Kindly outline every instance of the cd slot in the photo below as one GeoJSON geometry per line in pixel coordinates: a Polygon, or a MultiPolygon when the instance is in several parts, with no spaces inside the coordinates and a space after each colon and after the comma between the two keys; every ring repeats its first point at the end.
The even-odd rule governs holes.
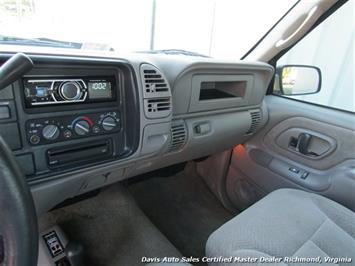
{"type": "Polygon", "coordinates": [[[111,140],[105,140],[103,141],[99,141],[77,145],[73,146],[73,145],[56,148],[48,150],[47,153],[48,164],[50,168],[54,168],[59,167],[65,165],[72,165],[90,162],[104,159],[112,157],[112,144],[111,140]]]}

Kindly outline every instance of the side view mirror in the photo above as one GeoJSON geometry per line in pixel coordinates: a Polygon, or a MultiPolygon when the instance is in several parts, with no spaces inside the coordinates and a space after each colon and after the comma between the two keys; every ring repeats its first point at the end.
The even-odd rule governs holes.
{"type": "Polygon", "coordinates": [[[282,95],[299,95],[314,94],[319,92],[321,88],[321,82],[322,80],[321,75],[321,71],[318,67],[306,65],[285,65],[277,68],[277,73],[279,77],[279,85],[280,91],[282,95]]]}

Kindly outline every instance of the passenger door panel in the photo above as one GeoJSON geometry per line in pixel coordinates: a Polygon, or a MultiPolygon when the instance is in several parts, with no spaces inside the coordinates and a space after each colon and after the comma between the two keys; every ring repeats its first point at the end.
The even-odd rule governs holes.
{"type": "Polygon", "coordinates": [[[333,125],[329,123],[322,122],[309,118],[299,116],[289,118],[280,122],[267,133],[264,138],[264,144],[269,150],[286,157],[299,162],[315,169],[325,169],[338,164],[347,158],[351,158],[354,152],[351,148],[354,146],[349,144],[349,141],[354,132],[348,129],[333,125]],[[303,154],[298,151],[295,146],[291,145],[292,139],[297,139],[302,132],[312,136],[310,143],[308,147],[309,155],[303,154]]]}
{"type": "Polygon", "coordinates": [[[227,193],[232,202],[240,208],[245,208],[266,194],[278,188],[288,187],[296,188],[321,194],[341,203],[351,209],[355,210],[355,203],[353,195],[355,188],[355,125],[354,114],[318,106],[277,96],[272,95],[264,97],[268,107],[269,119],[265,127],[242,146],[238,146],[234,149],[229,170],[227,176],[227,193]],[[298,151],[297,140],[303,134],[311,137],[305,154],[298,151]],[[239,187],[233,186],[233,184],[239,184],[239,187]],[[233,187],[228,188],[228,184],[233,187]]]}

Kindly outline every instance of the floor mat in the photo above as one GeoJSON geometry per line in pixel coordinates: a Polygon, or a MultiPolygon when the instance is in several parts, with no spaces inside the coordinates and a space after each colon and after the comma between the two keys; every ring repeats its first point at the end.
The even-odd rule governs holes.
{"type": "Polygon", "coordinates": [[[200,258],[205,256],[205,245],[208,238],[211,233],[227,221],[233,217],[220,203],[207,187],[203,180],[196,174],[193,163],[188,163],[184,171],[170,177],[158,177],[134,183],[128,187],[140,207],[158,228],[179,250],[185,256],[191,256],[200,258]]]}
{"type": "Polygon", "coordinates": [[[65,232],[70,240],[78,242],[84,245],[86,265],[99,266],[142,265],[141,260],[143,256],[148,257],[181,256],[179,252],[161,233],[149,220],[137,206],[134,200],[124,187],[120,185],[114,185],[102,192],[97,196],[66,207],[55,210],[43,216],[40,220],[40,229],[44,230],[50,227],[54,224],[58,224],[65,232]]]}

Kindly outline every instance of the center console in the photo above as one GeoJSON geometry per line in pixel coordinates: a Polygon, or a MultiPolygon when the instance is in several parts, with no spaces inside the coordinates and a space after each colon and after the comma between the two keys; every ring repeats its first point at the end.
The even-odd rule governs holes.
{"type": "Polygon", "coordinates": [[[129,65],[123,62],[96,61],[81,63],[77,59],[73,62],[69,59],[50,62],[38,60],[35,64],[35,68],[20,80],[7,88],[4,95],[0,95],[1,105],[5,104],[9,114],[5,119],[0,119],[0,129],[6,128],[4,138],[10,145],[18,160],[19,164],[29,180],[43,179],[59,173],[87,167],[93,165],[112,160],[118,160],[129,156],[137,149],[139,141],[139,103],[134,72],[129,65]]]}

